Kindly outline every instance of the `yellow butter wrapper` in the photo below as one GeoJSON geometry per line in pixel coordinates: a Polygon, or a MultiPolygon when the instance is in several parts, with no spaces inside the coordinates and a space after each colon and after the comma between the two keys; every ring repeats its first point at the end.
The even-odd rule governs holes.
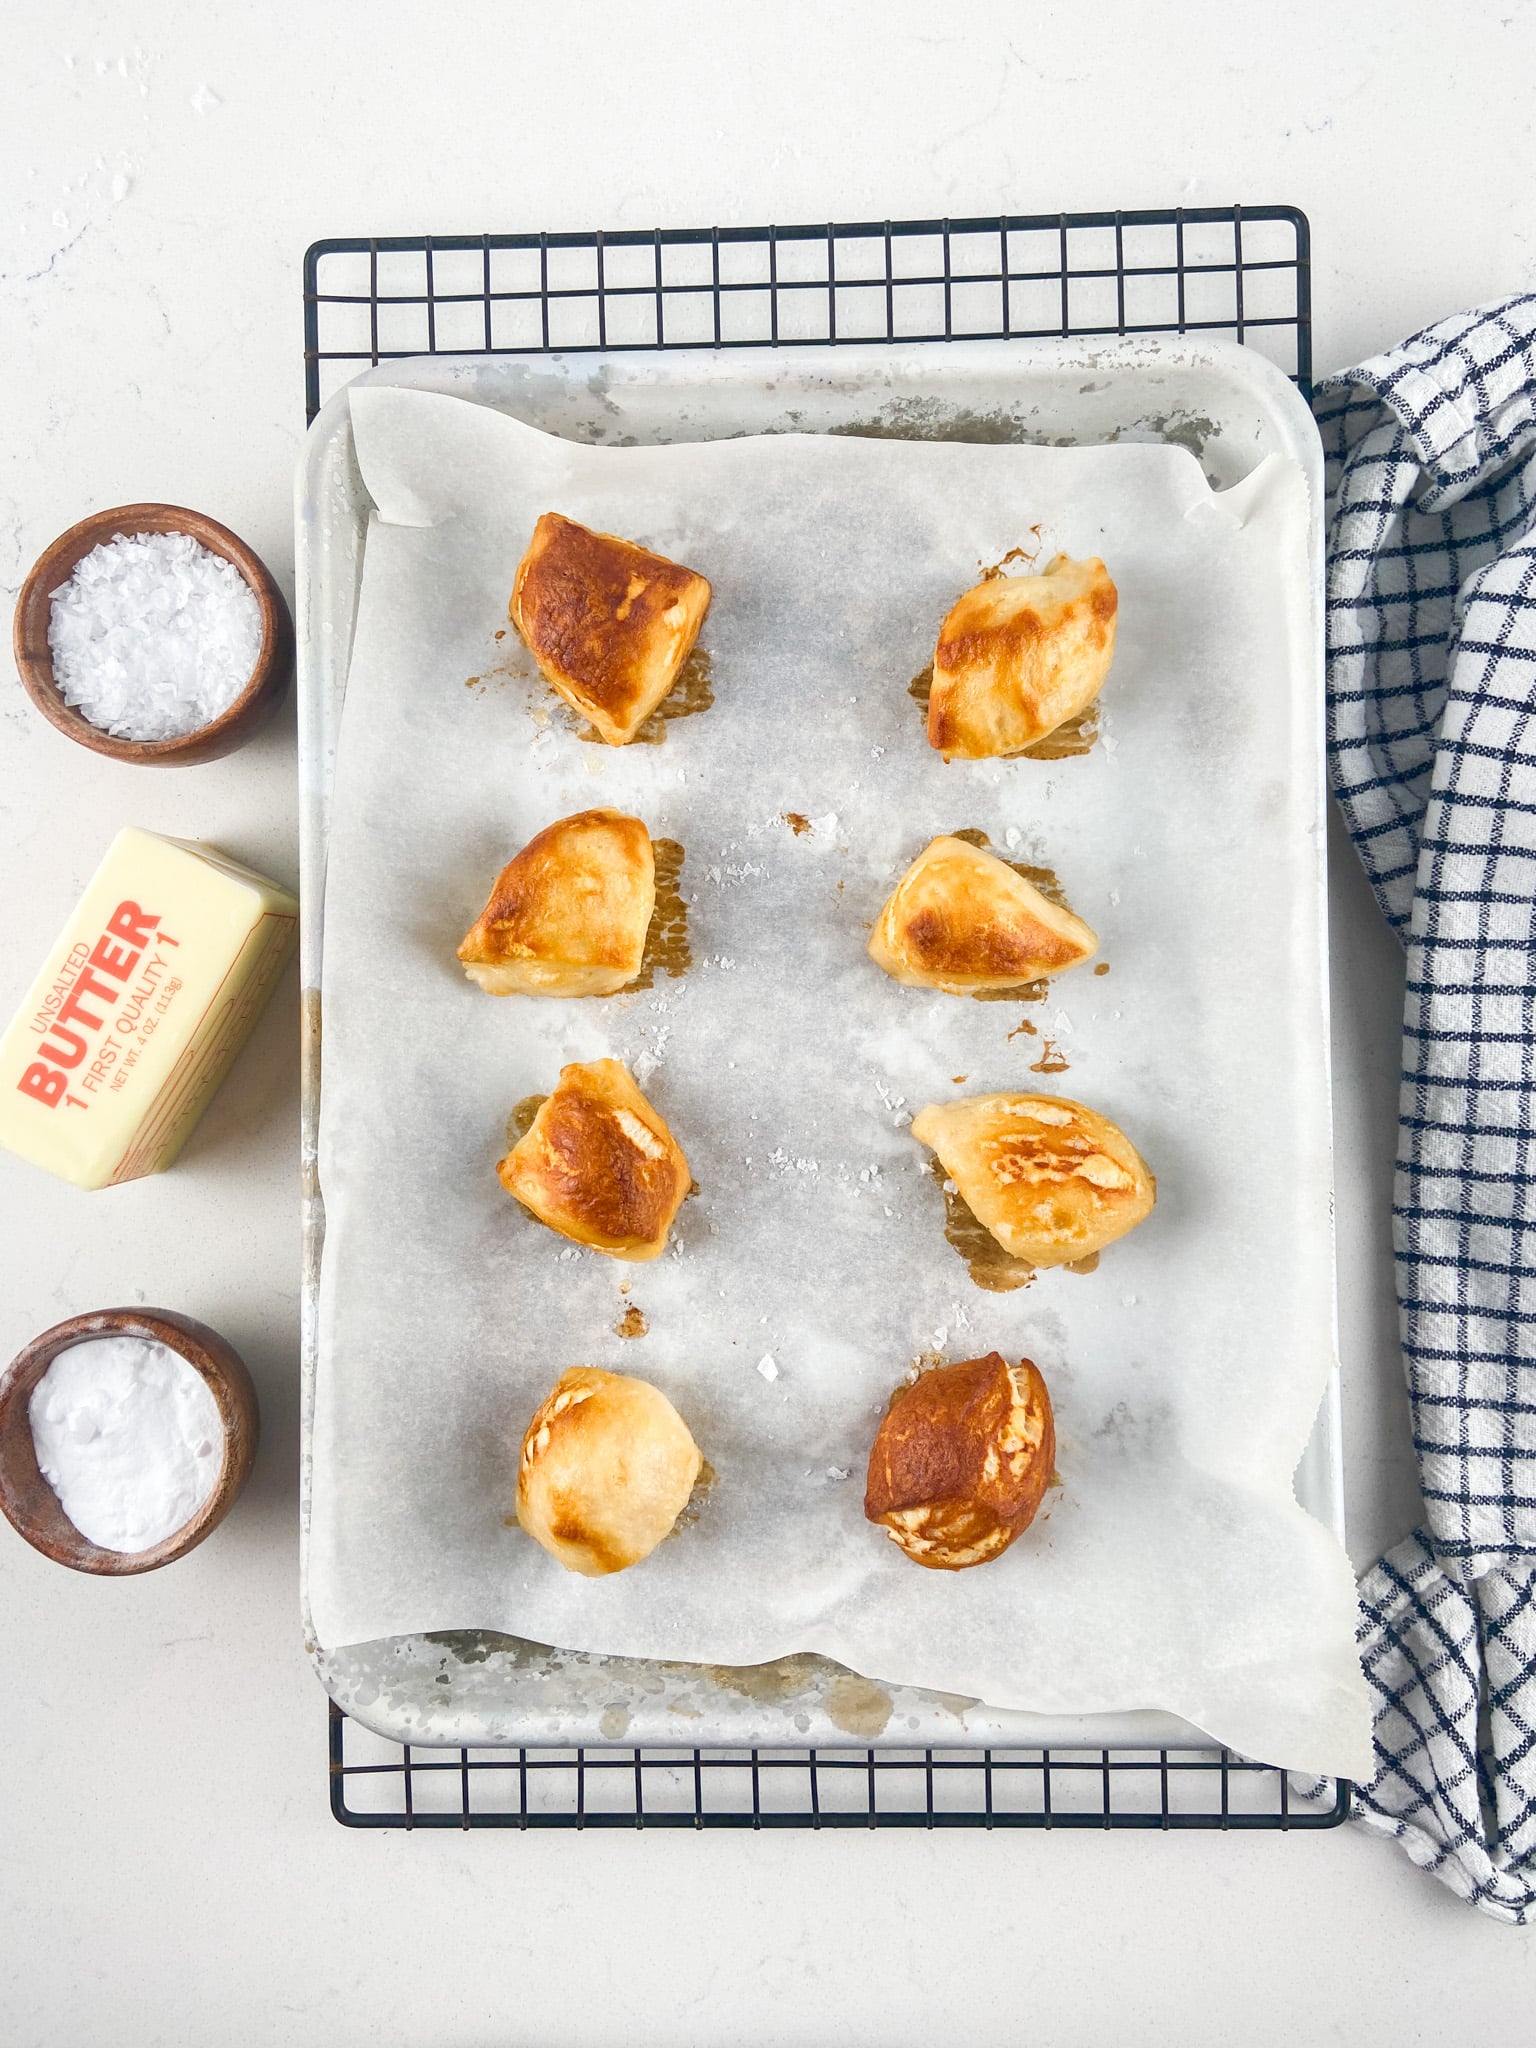
{"type": "Polygon", "coordinates": [[[298,902],[290,892],[206,846],[127,827],[119,833],[0,1044],[0,1145],[79,1187],[95,1189],[158,1172],[170,1165],[254,1025],[297,941],[298,902]]]}

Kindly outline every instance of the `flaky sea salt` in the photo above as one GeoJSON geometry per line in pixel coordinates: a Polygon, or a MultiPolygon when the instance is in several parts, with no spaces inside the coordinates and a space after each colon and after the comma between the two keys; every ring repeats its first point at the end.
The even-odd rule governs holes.
{"type": "Polygon", "coordinates": [[[73,1525],[98,1547],[128,1555],[150,1549],[186,1525],[211,1494],[221,1466],[224,1436],[217,1404],[203,1377],[177,1352],[157,1342],[125,1335],[87,1340],[59,1352],[32,1391],[28,1411],[38,1465],[73,1525]]]}
{"type": "Polygon", "coordinates": [[[119,739],[154,741],[184,736],[207,726],[229,708],[250,680],[262,645],[261,613],[254,593],[235,566],[183,533],[118,534],[83,557],[52,599],[48,638],[55,681],[65,701],[91,723],[119,739]]]}

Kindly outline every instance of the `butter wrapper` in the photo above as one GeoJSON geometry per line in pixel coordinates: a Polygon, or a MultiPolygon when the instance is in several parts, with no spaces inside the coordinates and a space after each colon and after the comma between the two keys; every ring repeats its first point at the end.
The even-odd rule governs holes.
{"type": "Polygon", "coordinates": [[[211,848],[129,827],[117,835],[0,1044],[0,1145],[77,1186],[95,1190],[169,1167],[248,1036],[296,944],[298,904],[294,894],[211,848]]]}

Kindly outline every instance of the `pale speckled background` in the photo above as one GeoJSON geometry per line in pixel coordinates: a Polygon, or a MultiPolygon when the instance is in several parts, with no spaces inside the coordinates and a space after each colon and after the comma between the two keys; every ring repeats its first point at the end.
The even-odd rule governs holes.
{"type": "MultiPolygon", "coordinates": [[[[281,997],[172,1177],[88,1198],[0,1158],[3,1352],[67,1312],[142,1297],[205,1315],[242,1347],[261,1386],[267,1436],[250,1490],[225,1530],[175,1571],[109,1586],[68,1578],[0,1531],[8,1678],[0,1759],[0,2021],[25,2048],[292,2041],[633,2042],[1015,2041],[1024,2011],[1037,2038],[1083,2048],[1313,2041],[1386,2048],[1504,2030],[1536,1991],[1536,1952],[1353,1830],[1311,1837],[356,1837],[334,1827],[324,1805],[323,1704],[297,1631],[297,1034],[281,997]]],[[[1459,306],[1536,283],[1529,190],[1536,7],[1512,0],[1457,14],[1423,0],[1241,14],[1212,0],[1146,7],[912,0],[586,7],[578,20],[513,4],[476,20],[395,0],[256,9],[227,0],[122,6],[22,0],[9,11],[0,92],[0,380],[0,585],[11,598],[35,553],[89,507],[158,496],[208,509],[291,576],[290,474],[302,427],[298,267],[309,240],[336,233],[790,220],[1289,199],[1312,216],[1317,363],[1336,368],[1459,306]]],[[[125,771],[72,749],[11,688],[0,700],[1,1003],[18,997],[117,822],[209,837],[291,882],[295,873],[290,715],[236,760],[185,771],[125,771]]],[[[1344,847],[1334,877],[1344,1431],[1352,1552],[1363,1563],[1417,1512],[1386,1259],[1401,962],[1344,847]]]]}

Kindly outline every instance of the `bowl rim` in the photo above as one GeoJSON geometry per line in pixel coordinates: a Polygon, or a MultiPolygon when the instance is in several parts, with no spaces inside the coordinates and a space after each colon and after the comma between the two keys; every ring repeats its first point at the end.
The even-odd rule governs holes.
{"type": "Polygon", "coordinates": [[[31,700],[55,728],[93,752],[136,764],[185,761],[225,753],[251,735],[280,698],[293,665],[294,630],[286,601],[265,563],[238,535],[208,515],[167,502],[145,501],[93,512],[57,536],[35,560],[20,589],[13,618],[13,649],[18,675],[31,700]],[[149,742],[120,738],[95,725],[66,703],[54,676],[47,636],[53,598],[85,555],[117,535],[183,532],[236,567],[256,598],[262,617],[262,640],[249,680],[234,700],[214,720],[187,733],[149,742]]]}
{"type": "Polygon", "coordinates": [[[259,1414],[254,1386],[244,1362],[228,1341],[207,1325],[173,1310],[133,1307],[101,1309],[69,1317],[34,1337],[16,1356],[0,1378],[0,1512],[32,1547],[58,1564],[97,1576],[127,1576],[154,1570],[181,1557],[201,1543],[225,1517],[249,1475],[259,1437],[259,1414]],[[32,1390],[58,1355],[82,1342],[118,1334],[171,1347],[197,1371],[215,1399],[224,1433],[220,1468],[207,1497],[191,1518],[159,1543],[138,1553],[116,1552],[96,1544],[73,1525],[37,1464],[28,1408],[32,1390]]]}

